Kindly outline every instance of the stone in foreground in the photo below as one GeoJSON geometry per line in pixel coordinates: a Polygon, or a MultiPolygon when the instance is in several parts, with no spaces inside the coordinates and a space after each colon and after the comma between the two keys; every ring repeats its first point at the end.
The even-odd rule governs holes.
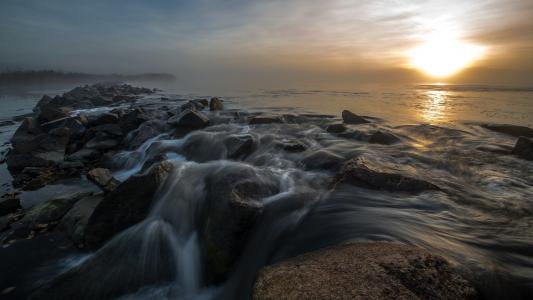
{"type": "Polygon", "coordinates": [[[362,117],[355,114],[350,111],[346,110],[342,111],[342,118],[345,124],[359,124],[370,123],[370,122],[362,117]]]}
{"type": "Polygon", "coordinates": [[[525,137],[519,137],[512,151],[512,154],[516,155],[521,158],[528,160],[533,160],[533,140],[525,137]]]}
{"type": "Polygon", "coordinates": [[[479,299],[475,288],[452,268],[448,262],[439,256],[435,256],[419,248],[388,242],[360,242],[346,245],[336,246],[305,254],[296,257],[264,268],[259,274],[254,287],[253,299],[257,300],[292,299],[479,299]]]}

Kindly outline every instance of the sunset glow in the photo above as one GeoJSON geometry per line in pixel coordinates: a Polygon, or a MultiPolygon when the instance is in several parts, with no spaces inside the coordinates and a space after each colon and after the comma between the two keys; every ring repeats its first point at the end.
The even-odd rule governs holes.
{"type": "Polygon", "coordinates": [[[476,61],[480,59],[485,51],[484,47],[463,42],[457,40],[449,39],[436,38],[417,47],[409,52],[409,57],[411,66],[435,78],[443,78],[451,76],[457,73],[471,65],[476,61]]]}

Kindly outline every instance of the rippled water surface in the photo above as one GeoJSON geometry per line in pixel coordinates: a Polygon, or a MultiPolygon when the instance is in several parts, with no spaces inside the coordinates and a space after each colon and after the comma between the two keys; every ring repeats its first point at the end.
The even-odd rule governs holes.
{"type": "MultiPolygon", "coordinates": [[[[353,240],[392,240],[417,245],[447,257],[469,275],[488,298],[528,298],[533,292],[533,163],[503,153],[514,145],[517,138],[483,129],[478,123],[508,123],[533,127],[533,89],[474,86],[438,86],[427,86],[363,88],[352,91],[317,91],[285,90],[215,95],[225,99],[227,109],[276,115],[287,114],[322,114],[331,116],[308,116],[296,123],[252,127],[237,119],[177,138],[168,133],[153,137],[137,148],[118,153],[114,157],[116,177],[123,181],[140,170],[145,162],[162,153],[173,162],[174,170],[158,192],[155,205],[146,220],[120,234],[95,253],[83,258],[82,263],[97,264],[112,259],[115,271],[104,274],[89,270],[88,278],[118,285],[125,281],[138,282],[140,289],[124,299],[157,298],[209,299],[220,297],[232,299],[246,296],[252,284],[255,272],[265,264],[321,247],[353,240]],[[262,181],[277,186],[277,194],[257,200],[265,205],[267,211],[255,230],[228,281],[216,286],[205,286],[196,224],[209,199],[204,184],[209,177],[219,178],[235,172],[249,172],[262,181]],[[335,171],[306,166],[306,159],[322,151],[343,159],[364,155],[385,165],[392,165],[438,186],[440,190],[414,194],[380,191],[345,185],[330,190],[330,183],[335,171]],[[348,109],[358,114],[378,118],[371,125],[351,125],[349,129],[367,132],[383,131],[396,135],[401,142],[391,145],[372,144],[363,140],[336,136],[325,131],[326,125],[337,122],[342,109],[348,109]],[[252,154],[243,159],[229,159],[223,141],[229,137],[251,135],[258,143],[252,154]],[[305,146],[305,151],[296,153],[284,151],[280,145],[297,141],[305,146]],[[139,277],[157,278],[167,278],[162,284],[145,283],[139,277]]],[[[19,96],[2,95],[0,117],[5,120],[15,114],[29,112],[39,97],[33,93],[19,96]]],[[[160,94],[141,100],[148,105],[180,105],[182,100],[203,95],[182,93],[167,87],[160,94]]],[[[78,283],[96,294],[99,283],[85,280],[78,283]]],[[[0,130],[10,132],[17,126],[6,126],[0,130]]],[[[4,134],[2,144],[10,134],[4,134]]]]}

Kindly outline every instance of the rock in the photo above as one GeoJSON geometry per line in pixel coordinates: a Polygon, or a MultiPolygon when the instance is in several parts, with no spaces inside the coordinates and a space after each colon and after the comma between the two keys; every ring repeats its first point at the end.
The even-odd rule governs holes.
{"type": "Polygon", "coordinates": [[[140,108],[137,108],[133,110],[126,113],[122,116],[120,117],[118,125],[122,128],[123,132],[129,132],[139,127],[139,125],[146,121],[150,120],[150,118],[144,110],[140,108]]]}
{"type": "Polygon", "coordinates": [[[21,223],[26,224],[30,228],[34,228],[40,224],[47,224],[51,222],[58,221],[67,213],[74,203],[84,197],[88,196],[91,193],[83,192],[79,192],[50,199],[44,203],[38,204],[30,209],[21,220],[21,223]]]}
{"type": "Polygon", "coordinates": [[[89,120],[89,126],[96,126],[106,124],[115,124],[119,121],[119,116],[116,114],[108,112],[106,112],[98,116],[93,120],[89,120]]]}
{"type": "Polygon", "coordinates": [[[95,209],[99,205],[103,198],[103,195],[91,195],[80,200],[76,202],[73,206],[63,217],[59,225],[59,228],[66,232],[69,237],[75,244],[80,246],[85,244],[85,230],[89,220],[95,209]]]}
{"type": "Polygon", "coordinates": [[[47,95],[43,95],[41,99],[38,102],[33,109],[34,113],[35,112],[39,111],[40,107],[47,105],[51,103],[52,99],[51,97],[47,95]]]}
{"type": "Polygon", "coordinates": [[[55,128],[49,131],[49,134],[53,136],[60,137],[66,137],[70,136],[70,129],[66,127],[57,127],[59,128],[55,128]]]}
{"type": "Polygon", "coordinates": [[[9,196],[4,199],[0,199],[0,216],[4,216],[5,215],[13,212],[20,208],[20,201],[17,197],[13,196],[9,196]]]}
{"type": "Polygon", "coordinates": [[[208,107],[209,105],[209,101],[206,99],[196,99],[192,101],[195,101],[193,102],[199,103],[205,107],[208,107]]]}
{"type": "Polygon", "coordinates": [[[15,178],[12,184],[16,187],[26,191],[31,191],[36,190],[56,180],[57,179],[56,174],[51,168],[47,167],[44,168],[40,167],[25,167],[20,174],[18,174],[15,178]]]}
{"type": "Polygon", "coordinates": [[[219,98],[213,97],[215,98],[211,98],[209,103],[209,107],[211,111],[223,110],[223,102],[219,98]]]}
{"type": "Polygon", "coordinates": [[[102,190],[106,192],[110,192],[114,190],[121,182],[115,179],[109,169],[101,168],[96,168],[91,170],[87,174],[87,178],[92,182],[102,189],[102,190]]]}
{"type": "Polygon", "coordinates": [[[173,165],[168,161],[164,161],[151,167],[146,173],[140,174],[136,174],[130,177],[111,192],[105,196],[104,200],[97,206],[88,223],[86,233],[86,245],[92,248],[95,248],[101,245],[110,238],[119,232],[143,220],[147,215],[152,204],[152,199],[159,186],[173,169],[173,165]]]}
{"type": "Polygon", "coordinates": [[[479,295],[474,287],[465,279],[443,258],[431,254],[419,248],[388,242],[358,242],[350,244],[332,247],[301,255],[264,268],[260,272],[255,284],[252,299],[257,300],[280,299],[478,299],[479,295]]]}
{"type": "Polygon", "coordinates": [[[160,134],[161,133],[158,129],[154,128],[156,126],[150,126],[148,123],[151,121],[149,121],[139,126],[139,128],[129,134],[129,140],[127,144],[130,149],[136,149],[149,139],[154,137],[160,134]]]}
{"type": "Polygon", "coordinates": [[[533,129],[532,129],[528,127],[515,125],[505,124],[487,124],[483,125],[480,125],[483,127],[490,130],[510,135],[517,137],[524,136],[524,137],[533,138],[533,129]]]}
{"type": "Polygon", "coordinates": [[[334,180],[334,184],[342,183],[346,183],[367,188],[376,189],[382,189],[392,191],[402,191],[416,193],[427,190],[438,190],[439,188],[432,183],[416,178],[414,174],[409,174],[415,171],[404,168],[403,169],[396,165],[386,165],[378,163],[365,156],[360,156],[350,160],[345,163],[340,171],[336,176],[334,180]]]}
{"type": "Polygon", "coordinates": [[[180,106],[180,110],[183,111],[187,110],[191,110],[195,111],[196,110],[200,110],[204,109],[207,105],[204,105],[204,103],[199,101],[193,100],[191,100],[186,103],[180,106]]]}
{"type": "Polygon", "coordinates": [[[82,137],[85,133],[86,129],[82,121],[82,117],[79,116],[75,117],[70,117],[57,120],[45,123],[40,125],[44,131],[50,132],[55,129],[59,128],[64,127],[68,128],[70,132],[69,135],[73,138],[77,139],[82,137]]]}
{"type": "Polygon", "coordinates": [[[255,116],[257,117],[253,117],[249,122],[250,125],[269,124],[280,123],[282,123],[282,119],[279,117],[273,117],[259,116],[255,116]]]}
{"type": "Polygon", "coordinates": [[[399,143],[401,140],[396,136],[390,133],[379,131],[377,131],[373,133],[369,136],[368,143],[389,145],[399,143]]]}
{"type": "Polygon", "coordinates": [[[331,124],[333,125],[329,125],[326,129],[327,132],[334,133],[340,133],[346,131],[347,128],[346,127],[344,124],[331,124]]]}
{"type": "Polygon", "coordinates": [[[281,143],[280,148],[287,152],[293,153],[302,152],[306,150],[307,148],[307,146],[302,143],[296,141],[293,141],[289,142],[281,143]]]}
{"type": "Polygon", "coordinates": [[[66,156],[65,160],[72,162],[84,160],[93,160],[99,157],[100,157],[101,153],[97,149],[85,148],[66,156]]]}
{"type": "Polygon", "coordinates": [[[105,138],[95,137],[86,143],[85,147],[88,149],[105,150],[113,148],[119,145],[119,141],[118,141],[114,138],[105,138]]]}
{"type": "Polygon", "coordinates": [[[355,114],[347,110],[343,110],[342,113],[342,118],[345,124],[359,124],[370,123],[370,122],[362,117],[355,114]]]}
{"type": "Polygon", "coordinates": [[[206,200],[208,205],[205,224],[201,234],[207,272],[214,282],[220,282],[229,272],[242,251],[250,234],[263,211],[263,205],[258,199],[278,193],[279,189],[274,182],[258,176],[256,170],[250,167],[234,166],[217,170],[206,178],[206,200]]]}
{"type": "Polygon", "coordinates": [[[254,151],[255,147],[255,141],[252,135],[232,135],[227,138],[224,142],[227,150],[227,157],[231,159],[244,158],[249,155],[254,151]]]}
{"type": "Polygon", "coordinates": [[[533,160],[533,140],[529,138],[525,137],[519,137],[512,151],[512,154],[519,156],[521,158],[528,160],[533,160]]]}
{"type": "Polygon", "coordinates": [[[199,129],[208,126],[209,122],[209,118],[200,112],[195,111],[191,110],[186,110],[179,115],[168,119],[168,123],[175,126],[193,129],[199,129]]]}
{"type": "Polygon", "coordinates": [[[49,104],[40,107],[40,114],[39,112],[38,120],[40,123],[44,123],[52,121],[63,118],[69,117],[69,113],[71,112],[71,109],[67,107],[59,107],[55,105],[49,104]]]}
{"type": "Polygon", "coordinates": [[[124,134],[120,126],[116,124],[104,124],[93,127],[90,130],[96,133],[94,134],[96,135],[104,133],[106,137],[110,136],[115,137],[122,137],[124,134]]]}
{"type": "Polygon", "coordinates": [[[319,150],[307,156],[299,162],[307,169],[316,170],[335,170],[339,168],[344,160],[344,158],[327,150],[319,150]]]}
{"type": "Polygon", "coordinates": [[[55,163],[52,161],[26,153],[20,154],[14,154],[10,153],[6,161],[8,168],[11,172],[16,173],[21,171],[27,167],[46,167],[53,166],[55,163]]]}

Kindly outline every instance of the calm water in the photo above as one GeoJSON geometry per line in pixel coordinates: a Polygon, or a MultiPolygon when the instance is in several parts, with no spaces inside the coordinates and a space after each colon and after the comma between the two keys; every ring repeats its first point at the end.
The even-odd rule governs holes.
{"type": "MultiPolygon", "coordinates": [[[[179,139],[163,134],[147,141],[137,149],[118,153],[115,157],[119,178],[125,179],[152,157],[164,153],[174,162],[175,170],[156,196],[156,204],[146,220],[120,234],[99,251],[77,263],[95,265],[113,260],[115,272],[102,274],[89,268],[71,283],[92,293],[128,282],[137,282],[147,273],[156,278],[158,270],[144,266],[145,261],[166,264],[168,259],[176,264],[165,268],[175,279],[168,285],[146,285],[126,299],[164,298],[209,299],[220,296],[231,299],[245,296],[259,267],[265,264],[324,246],[351,240],[393,240],[417,245],[446,257],[470,275],[488,298],[529,298],[533,290],[533,163],[485,150],[511,148],[517,138],[488,131],[476,125],[480,122],[503,123],[533,126],[533,89],[474,86],[436,86],[373,87],[344,91],[280,90],[212,94],[226,100],[227,107],[271,114],[292,113],[314,113],[338,116],[343,109],[384,120],[368,126],[391,132],[400,137],[403,143],[387,146],[336,137],[323,131],[326,120],[318,118],[301,124],[250,127],[238,122],[210,127],[179,139]],[[248,172],[261,180],[278,186],[281,193],[261,200],[269,212],[260,223],[228,282],[216,287],[207,287],[202,281],[202,258],[198,256],[199,247],[196,216],[201,215],[209,198],[202,185],[207,178],[221,178],[233,172],[248,172]],[[333,174],[326,171],[308,171],[301,167],[301,158],[325,150],[347,159],[361,153],[381,162],[416,171],[419,176],[439,186],[443,190],[411,195],[344,186],[331,193],[327,186],[333,174]],[[257,149],[243,161],[228,160],[221,144],[229,135],[251,134],[260,142],[257,149]],[[275,148],[278,142],[297,140],[309,147],[302,154],[287,153],[275,148]],[[162,259],[159,254],[160,248],[169,249],[171,255],[162,259]],[[194,153],[186,152],[193,145],[194,153]]],[[[1,120],[30,111],[42,91],[34,91],[13,96],[6,93],[2,96],[1,120]]],[[[210,95],[183,93],[166,86],[160,94],[148,97],[141,102],[178,105],[183,102],[160,100],[161,95],[172,99],[186,99],[210,95]]],[[[2,127],[4,142],[16,126],[2,127]]],[[[54,94],[62,89],[50,89],[47,93],[54,94]]]]}

